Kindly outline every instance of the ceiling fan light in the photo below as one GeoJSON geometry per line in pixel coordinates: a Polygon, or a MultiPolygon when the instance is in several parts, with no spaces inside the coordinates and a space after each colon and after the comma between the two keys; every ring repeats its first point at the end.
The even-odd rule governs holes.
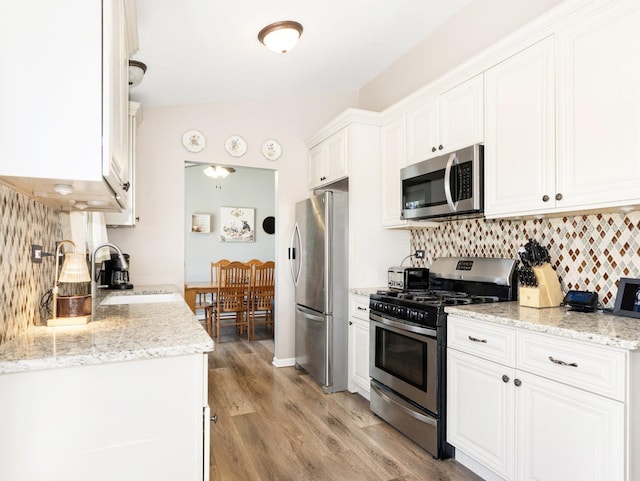
{"type": "Polygon", "coordinates": [[[213,165],[203,169],[203,173],[208,176],[212,178],[225,178],[231,173],[235,172],[235,168],[213,165]]]}
{"type": "Polygon", "coordinates": [[[303,27],[300,23],[293,21],[281,21],[269,25],[265,27],[259,32],[258,37],[259,41],[272,51],[279,53],[286,53],[294,48],[303,31],[303,27]]]}

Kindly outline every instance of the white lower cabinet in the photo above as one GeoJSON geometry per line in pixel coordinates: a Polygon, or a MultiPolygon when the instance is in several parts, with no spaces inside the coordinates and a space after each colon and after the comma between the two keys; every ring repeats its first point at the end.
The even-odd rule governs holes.
{"type": "Polygon", "coordinates": [[[209,479],[209,423],[207,395],[207,355],[192,354],[180,356],[6,374],[0,376],[0,479],[15,481],[47,480],[52,481],[116,480],[123,481],[155,480],[160,481],[200,481],[209,479]]]}
{"type": "Polygon", "coordinates": [[[449,315],[447,401],[447,439],[456,449],[456,457],[469,458],[480,466],[484,478],[498,480],[565,481],[569,480],[592,481],[632,480],[627,457],[627,427],[631,410],[625,403],[625,391],[610,390],[612,385],[618,386],[617,378],[626,376],[627,353],[621,350],[556,337],[449,315]],[[543,358],[546,363],[535,367],[543,358]],[[541,358],[541,345],[545,353],[541,358]]]}
{"type": "Polygon", "coordinates": [[[349,392],[357,392],[367,399],[369,399],[370,388],[369,367],[369,316],[369,298],[361,295],[350,294],[350,301],[349,332],[348,386],[349,392]]]}

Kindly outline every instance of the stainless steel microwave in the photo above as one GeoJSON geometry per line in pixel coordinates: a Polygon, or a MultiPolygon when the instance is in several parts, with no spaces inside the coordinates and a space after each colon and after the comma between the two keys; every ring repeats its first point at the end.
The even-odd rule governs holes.
{"type": "Polygon", "coordinates": [[[409,220],[437,219],[444,220],[448,218],[473,217],[481,215],[483,211],[483,159],[484,147],[477,144],[451,153],[414,164],[401,169],[402,195],[402,218],[409,220]]]}

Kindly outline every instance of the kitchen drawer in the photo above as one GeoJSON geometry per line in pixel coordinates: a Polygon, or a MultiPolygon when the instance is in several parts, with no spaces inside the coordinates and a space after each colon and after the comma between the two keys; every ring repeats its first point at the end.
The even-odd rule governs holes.
{"type": "Polygon", "coordinates": [[[595,393],[603,395],[619,401],[624,401],[625,395],[625,376],[626,356],[625,352],[614,349],[567,339],[563,339],[548,335],[526,332],[519,332],[517,339],[517,353],[516,368],[595,393]]]}
{"type": "Polygon", "coordinates": [[[369,297],[365,296],[357,295],[352,295],[350,305],[350,316],[352,316],[364,320],[369,321],[369,297]]]}
{"type": "Polygon", "coordinates": [[[492,361],[512,367],[515,365],[515,329],[471,319],[450,315],[447,318],[447,346],[492,361]]]}

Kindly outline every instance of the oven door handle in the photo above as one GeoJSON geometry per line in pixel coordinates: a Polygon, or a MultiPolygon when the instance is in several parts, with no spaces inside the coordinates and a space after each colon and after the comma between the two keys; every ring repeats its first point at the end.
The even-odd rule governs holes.
{"type": "Polygon", "coordinates": [[[447,203],[454,212],[457,211],[458,202],[457,201],[454,203],[451,190],[451,186],[450,182],[451,176],[451,171],[454,164],[457,165],[458,161],[456,153],[454,151],[450,156],[447,162],[445,170],[444,183],[444,190],[447,203]]]}
{"type": "Polygon", "coordinates": [[[437,426],[437,421],[425,415],[423,415],[408,408],[390,397],[379,388],[372,382],[370,386],[385,402],[392,404],[396,407],[401,410],[406,414],[419,421],[433,426],[437,426]]]}
{"type": "Polygon", "coordinates": [[[370,312],[370,319],[375,321],[386,326],[392,327],[402,331],[406,331],[424,335],[435,338],[437,337],[437,333],[435,329],[428,328],[405,323],[385,318],[377,314],[370,312]]]}

